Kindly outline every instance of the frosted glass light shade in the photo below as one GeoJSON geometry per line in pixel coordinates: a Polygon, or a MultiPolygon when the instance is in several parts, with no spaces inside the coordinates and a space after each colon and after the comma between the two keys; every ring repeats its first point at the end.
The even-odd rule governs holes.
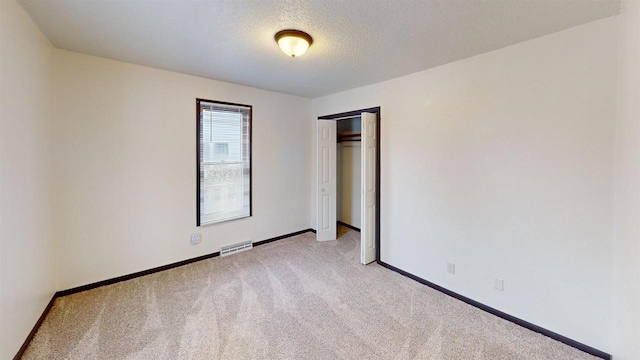
{"type": "Polygon", "coordinates": [[[301,31],[295,30],[282,30],[275,35],[275,39],[282,51],[289,56],[293,57],[297,57],[305,53],[309,47],[312,43],[312,38],[307,34],[301,31]]]}

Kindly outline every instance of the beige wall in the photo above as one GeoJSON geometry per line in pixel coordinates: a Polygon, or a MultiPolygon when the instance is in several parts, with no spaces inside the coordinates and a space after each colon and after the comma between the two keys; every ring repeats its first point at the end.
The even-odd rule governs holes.
{"type": "Polygon", "coordinates": [[[614,360],[640,360],[640,90],[640,1],[623,1],[620,19],[620,40],[618,84],[618,114],[615,126],[614,219],[612,314],[612,326],[611,335],[614,360]]]}
{"type": "MultiPolygon", "coordinates": [[[[612,202],[614,130],[616,99],[618,17],[612,17],[411,75],[313,100],[313,117],[373,107],[381,105],[381,248],[383,261],[480,302],[563,335],[605,351],[611,350],[608,326],[610,322],[613,208],[612,202]],[[493,290],[495,277],[505,279],[505,292],[493,290]],[[447,261],[456,263],[456,276],[446,273],[447,261]]],[[[312,197],[311,219],[315,219],[315,197],[312,197]]]]}
{"type": "Polygon", "coordinates": [[[15,1],[0,1],[0,359],[9,359],[14,356],[41,314],[55,291],[55,249],[53,241],[52,220],[52,101],[52,46],[15,1]]]}
{"type": "Polygon", "coordinates": [[[218,251],[222,246],[248,240],[257,241],[309,228],[309,137],[310,100],[302,98],[109,60],[60,50],[55,50],[55,121],[56,157],[55,166],[56,210],[55,223],[60,252],[58,289],[66,289],[218,251]],[[195,98],[200,98],[253,105],[253,217],[196,228],[196,195],[195,98]],[[188,237],[195,232],[202,232],[202,244],[191,246],[188,237]]]}

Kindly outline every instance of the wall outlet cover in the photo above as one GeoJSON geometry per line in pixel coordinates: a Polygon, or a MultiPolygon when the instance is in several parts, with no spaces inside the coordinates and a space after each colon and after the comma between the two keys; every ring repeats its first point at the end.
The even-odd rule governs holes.
{"type": "Polygon", "coordinates": [[[453,263],[447,263],[447,272],[451,274],[455,274],[455,264],[453,263]]]}
{"type": "Polygon", "coordinates": [[[201,235],[198,233],[193,233],[195,234],[191,234],[191,244],[194,245],[195,245],[201,242],[201,235]]]}
{"type": "Polygon", "coordinates": [[[494,288],[500,291],[504,291],[504,281],[503,279],[495,278],[494,281],[494,288]]]}

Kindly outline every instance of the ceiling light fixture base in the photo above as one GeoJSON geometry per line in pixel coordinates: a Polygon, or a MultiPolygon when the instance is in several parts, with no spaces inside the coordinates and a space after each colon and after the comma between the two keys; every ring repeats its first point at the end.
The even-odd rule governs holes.
{"type": "Polygon", "coordinates": [[[311,36],[305,32],[299,30],[289,29],[285,29],[276,33],[274,37],[282,51],[289,56],[293,57],[297,57],[303,54],[312,45],[313,41],[311,36]]]}

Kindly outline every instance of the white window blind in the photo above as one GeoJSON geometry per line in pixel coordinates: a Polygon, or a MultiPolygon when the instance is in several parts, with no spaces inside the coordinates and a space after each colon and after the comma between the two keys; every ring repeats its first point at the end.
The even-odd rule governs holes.
{"type": "Polygon", "coordinates": [[[197,100],[198,118],[198,212],[197,226],[251,216],[251,106],[222,103],[213,101],[197,100]]]}

